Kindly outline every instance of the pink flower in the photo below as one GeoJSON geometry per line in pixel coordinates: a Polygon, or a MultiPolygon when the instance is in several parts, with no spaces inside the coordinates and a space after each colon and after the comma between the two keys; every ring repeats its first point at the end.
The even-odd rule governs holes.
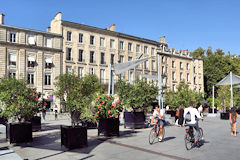
{"type": "Polygon", "coordinates": [[[100,96],[97,98],[100,99],[100,96]]]}
{"type": "Polygon", "coordinates": [[[100,111],[96,112],[99,113],[99,112],[100,111]]]}
{"type": "Polygon", "coordinates": [[[99,106],[103,105],[101,104],[100,102],[99,106]]]}
{"type": "Polygon", "coordinates": [[[120,100],[117,100],[117,103],[120,103],[120,100]]]}
{"type": "Polygon", "coordinates": [[[38,99],[39,98],[35,98],[33,99],[37,101],[38,99]]]}
{"type": "Polygon", "coordinates": [[[118,115],[115,115],[115,118],[118,118],[118,115]]]}
{"type": "Polygon", "coordinates": [[[113,107],[116,107],[116,104],[112,104],[113,107]]]}
{"type": "Polygon", "coordinates": [[[106,116],[103,116],[103,120],[105,117],[106,116]]]}
{"type": "Polygon", "coordinates": [[[102,104],[106,103],[104,102],[103,100],[102,104]]]}
{"type": "Polygon", "coordinates": [[[99,115],[96,116],[99,117],[99,115]]]}
{"type": "Polygon", "coordinates": [[[108,110],[108,113],[110,113],[110,110],[108,110]]]}
{"type": "Polygon", "coordinates": [[[97,101],[97,98],[94,100],[97,101]]]}
{"type": "Polygon", "coordinates": [[[112,118],[111,114],[110,116],[109,114],[109,118],[112,118]]]}
{"type": "Polygon", "coordinates": [[[101,106],[98,106],[98,110],[100,107],[101,106]]]}

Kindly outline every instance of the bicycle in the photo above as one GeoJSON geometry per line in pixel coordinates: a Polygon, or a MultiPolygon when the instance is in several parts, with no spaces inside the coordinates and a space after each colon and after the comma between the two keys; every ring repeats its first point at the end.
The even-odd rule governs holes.
{"type": "MultiPolygon", "coordinates": [[[[153,127],[150,132],[149,137],[149,144],[153,144],[156,138],[157,140],[160,134],[160,125],[155,123],[154,125],[153,123],[153,127]]],[[[163,129],[162,134],[162,140],[161,141],[165,140],[164,139],[165,133],[165,128],[163,125],[162,131],[163,129]]]]}
{"type": "MultiPolygon", "coordinates": [[[[185,139],[185,146],[187,150],[189,150],[194,146],[195,142],[195,137],[193,129],[192,125],[191,127],[190,125],[188,129],[184,129],[186,130],[184,141],[185,139]]],[[[199,127],[199,139],[202,139],[203,137],[203,132],[202,128],[199,127]]],[[[189,125],[184,125],[187,126],[189,125]]]]}

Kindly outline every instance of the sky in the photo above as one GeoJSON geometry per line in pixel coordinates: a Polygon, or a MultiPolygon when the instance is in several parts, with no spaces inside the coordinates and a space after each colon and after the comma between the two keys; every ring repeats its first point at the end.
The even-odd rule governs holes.
{"type": "Polygon", "coordinates": [[[215,50],[220,49],[227,53],[240,55],[240,5],[240,0],[0,0],[0,13],[5,14],[5,24],[8,25],[46,31],[46,27],[49,26],[51,21],[58,12],[62,12],[62,19],[64,20],[83,24],[101,28],[106,28],[112,24],[116,24],[116,31],[119,32],[157,41],[158,41],[160,36],[165,36],[170,48],[181,49],[187,49],[192,52],[199,47],[206,49],[210,46],[215,50]]]}

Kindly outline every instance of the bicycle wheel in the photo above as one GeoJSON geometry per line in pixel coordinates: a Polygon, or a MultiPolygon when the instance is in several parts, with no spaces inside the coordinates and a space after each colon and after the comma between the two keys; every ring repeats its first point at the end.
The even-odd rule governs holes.
{"type": "Polygon", "coordinates": [[[203,138],[203,132],[202,128],[199,128],[199,140],[202,140],[203,138]]]}
{"type": "Polygon", "coordinates": [[[150,132],[149,137],[149,144],[153,144],[153,143],[157,136],[157,133],[155,132],[155,128],[153,127],[150,132]]]}
{"type": "Polygon", "coordinates": [[[185,141],[185,146],[187,150],[189,150],[193,147],[194,143],[192,140],[191,135],[190,137],[189,133],[187,133],[184,139],[185,141]]]}

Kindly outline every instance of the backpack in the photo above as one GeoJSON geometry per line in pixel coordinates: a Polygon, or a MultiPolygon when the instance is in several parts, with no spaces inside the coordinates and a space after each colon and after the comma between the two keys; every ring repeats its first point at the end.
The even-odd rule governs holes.
{"type": "Polygon", "coordinates": [[[236,114],[237,113],[231,115],[232,124],[233,123],[237,122],[236,121],[236,114]]]}
{"type": "Polygon", "coordinates": [[[191,115],[189,111],[188,111],[186,115],[185,116],[185,120],[186,122],[190,122],[191,120],[191,115]]]}

